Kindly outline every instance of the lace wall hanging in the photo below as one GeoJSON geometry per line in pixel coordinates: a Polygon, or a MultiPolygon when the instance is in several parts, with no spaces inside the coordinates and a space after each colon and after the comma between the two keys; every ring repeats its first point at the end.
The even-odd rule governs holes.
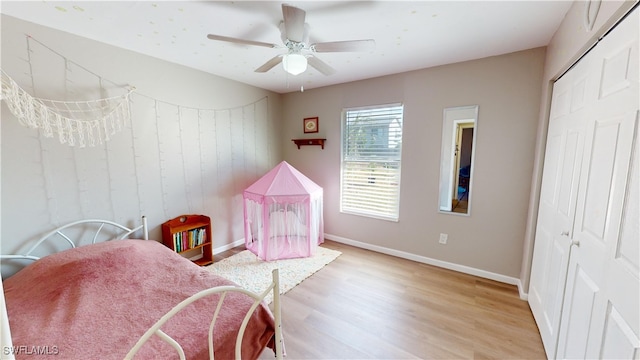
{"type": "Polygon", "coordinates": [[[45,137],[52,137],[57,134],[59,142],[71,146],[79,145],[80,147],[93,146],[109,140],[112,135],[122,130],[124,124],[130,120],[130,95],[136,88],[130,88],[124,95],[88,101],[60,101],[37,98],[30,95],[16,83],[13,79],[0,69],[1,73],[2,97],[11,112],[23,126],[41,129],[45,137]]]}

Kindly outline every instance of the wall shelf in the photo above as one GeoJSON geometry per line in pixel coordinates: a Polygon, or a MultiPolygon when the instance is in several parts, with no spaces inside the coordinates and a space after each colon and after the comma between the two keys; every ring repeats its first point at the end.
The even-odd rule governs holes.
{"type": "Polygon", "coordinates": [[[323,150],[326,139],[324,138],[314,138],[312,139],[292,139],[292,140],[297,146],[299,150],[301,146],[308,145],[320,145],[323,150]]]}

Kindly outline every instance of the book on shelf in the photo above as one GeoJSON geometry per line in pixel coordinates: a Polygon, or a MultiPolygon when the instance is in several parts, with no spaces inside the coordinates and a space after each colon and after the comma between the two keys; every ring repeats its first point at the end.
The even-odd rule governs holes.
{"type": "Polygon", "coordinates": [[[206,228],[198,228],[174,233],[173,236],[173,244],[175,251],[180,252],[195,248],[206,243],[207,239],[206,228]]]}

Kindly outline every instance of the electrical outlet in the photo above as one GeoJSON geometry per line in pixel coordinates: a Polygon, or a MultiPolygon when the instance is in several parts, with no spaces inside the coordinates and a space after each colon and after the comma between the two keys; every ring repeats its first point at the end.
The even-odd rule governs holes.
{"type": "Polygon", "coordinates": [[[447,244],[448,236],[447,234],[441,233],[439,239],[439,243],[442,244],[447,244]]]}

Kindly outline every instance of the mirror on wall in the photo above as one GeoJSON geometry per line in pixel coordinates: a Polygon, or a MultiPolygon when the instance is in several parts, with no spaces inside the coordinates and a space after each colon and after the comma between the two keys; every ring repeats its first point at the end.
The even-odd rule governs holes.
{"type": "Polygon", "coordinates": [[[478,105],[444,108],[442,139],[439,196],[439,208],[440,212],[456,214],[470,214],[473,177],[473,167],[475,144],[478,122],[478,105]]]}

